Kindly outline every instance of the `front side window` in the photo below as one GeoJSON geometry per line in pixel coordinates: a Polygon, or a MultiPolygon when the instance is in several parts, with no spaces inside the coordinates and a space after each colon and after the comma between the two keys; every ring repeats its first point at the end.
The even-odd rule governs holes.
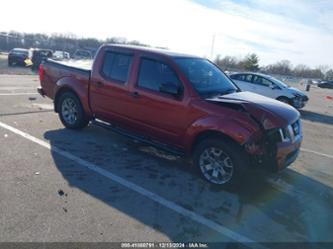
{"type": "Polygon", "coordinates": [[[207,60],[199,58],[175,58],[175,61],[180,68],[183,73],[198,93],[200,96],[207,97],[218,95],[221,95],[237,91],[237,88],[231,80],[216,66],[207,60]]]}
{"type": "Polygon", "coordinates": [[[123,83],[127,82],[128,78],[129,71],[132,60],[132,55],[110,52],[106,52],[105,55],[102,68],[102,73],[104,77],[123,83]]]}
{"type": "Polygon", "coordinates": [[[272,85],[272,82],[260,76],[254,75],[253,78],[253,83],[261,85],[268,87],[272,85]]]}
{"type": "Polygon", "coordinates": [[[271,76],[269,76],[267,77],[279,87],[282,88],[288,88],[289,86],[285,83],[282,81],[275,78],[271,76]]]}
{"type": "Polygon", "coordinates": [[[160,88],[162,84],[170,83],[179,86],[181,85],[176,74],[172,68],[168,65],[162,62],[157,61],[155,60],[143,58],[141,61],[138,79],[138,86],[144,88],[155,91],[160,91],[160,88]]]}

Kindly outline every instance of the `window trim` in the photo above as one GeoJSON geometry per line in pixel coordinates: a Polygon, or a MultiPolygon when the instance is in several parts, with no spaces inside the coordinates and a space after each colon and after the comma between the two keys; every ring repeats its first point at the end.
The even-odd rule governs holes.
{"type": "Polygon", "coordinates": [[[112,83],[116,83],[119,85],[127,85],[128,83],[129,77],[133,63],[134,57],[134,53],[119,52],[117,51],[109,50],[105,50],[104,53],[102,60],[101,66],[99,72],[99,73],[102,77],[104,79],[108,81],[112,81],[112,83]],[[107,53],[111,53],[112,54],[131,56],[131,61],[129,65],[129,69],[127,75],[127,79],[126,81],[118,80],[120,79],[115,79],[104,74],[103,69],[104,63],[107,53]]]}
{"type": "Polygon", "coordinates": [[[171,98],[171,99],[182,100],[184,95],[184,86],[177,73],[175,69],[168,63],[162,60],[161,60],[147,56],[140,56],[139,61],[139,63],[136,77],[135,88],[152,93],[159,94],[159,95],[171,98]],[[174,73],[180,85],[181,93],[178,97],[173,96],[169,94],[168,94],[158,91],[148,88],[144,87],[139,85],[139,79],[142,63],[144,59],[159,63],[167,65],[174,73]]]}

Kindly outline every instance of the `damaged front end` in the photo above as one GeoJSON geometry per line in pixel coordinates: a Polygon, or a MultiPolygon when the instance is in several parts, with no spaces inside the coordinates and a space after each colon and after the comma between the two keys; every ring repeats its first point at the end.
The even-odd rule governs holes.
{"type": "Polygon", "coordinates": [[[304,107],[308,101],[309,99],[308,97],[304,95],[305,96],[300,95],[296,95],[291,101],[292,101],[292,105],[297,109],[300,109],[304,107]]]}
{"type": "Polygon", "coordinates": [[[298,120],[292,124],[282,128],[274,128],[264,131],[260,139],[254,140],[249,140],[244,146],[247,152],[250,156],[252,165],[264,167],[269,169],[273,171],[278,171],[283,169],[287,167],[296,160],[297,156],[298,156],[302,139],[301,125],[300,120],[298,120]]]}
{"type": "Polygon", "coordinates": [[[240,112],[248,119],[257,123],[258,128],[248,139],[243,145],[246,151],[250,156],[252,165],[260,166],[271,169],[273,171],[282,170],[295,161],[298,155],[302,139],[302,132],[299,114],[294,108],[283,105],[277,101],[256,95],[248,94],[243,92],[236,95],[228,95],[208,100],[221,105],[231,108],[239,113],[240,112]],[[249,101],[253,99],[257,102],[249,101]]]}

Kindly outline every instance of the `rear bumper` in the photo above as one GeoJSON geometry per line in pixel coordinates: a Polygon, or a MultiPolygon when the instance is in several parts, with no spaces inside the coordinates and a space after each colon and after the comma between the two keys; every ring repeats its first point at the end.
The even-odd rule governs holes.
{"type": "Polygon", "coordinates": [[[12,63],[14,63],[20,65],[25,65],[25,60],[29,58],[25,57],[22,57],[8,56],[8,61],[12,63]]]}
{"type": "Polygon", "coordinates": [[[46,94],[42,87],[38,87],[37,90],[38,93],[43,97],[45,97],[46,94]]]}

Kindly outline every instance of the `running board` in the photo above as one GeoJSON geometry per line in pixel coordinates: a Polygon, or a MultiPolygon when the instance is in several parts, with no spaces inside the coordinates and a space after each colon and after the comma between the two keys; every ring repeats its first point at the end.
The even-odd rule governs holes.
{"type": "Polygon", "coordinates": [[[135,140],[139,141],[143,143],[151,145],[157,148],[165,151],[178,156],[184,156],[185,154],[184,152],[179,149],[173,147],[159,142],[154,140],[150,139],[147,137],[141,135],[135,134],[126,130],[111,124],[111,123],[106,122],[101,120],[96,119],[90,122],[92,123],[92,124],[103,128],[111,131],[129,138],[135,140]]]}

